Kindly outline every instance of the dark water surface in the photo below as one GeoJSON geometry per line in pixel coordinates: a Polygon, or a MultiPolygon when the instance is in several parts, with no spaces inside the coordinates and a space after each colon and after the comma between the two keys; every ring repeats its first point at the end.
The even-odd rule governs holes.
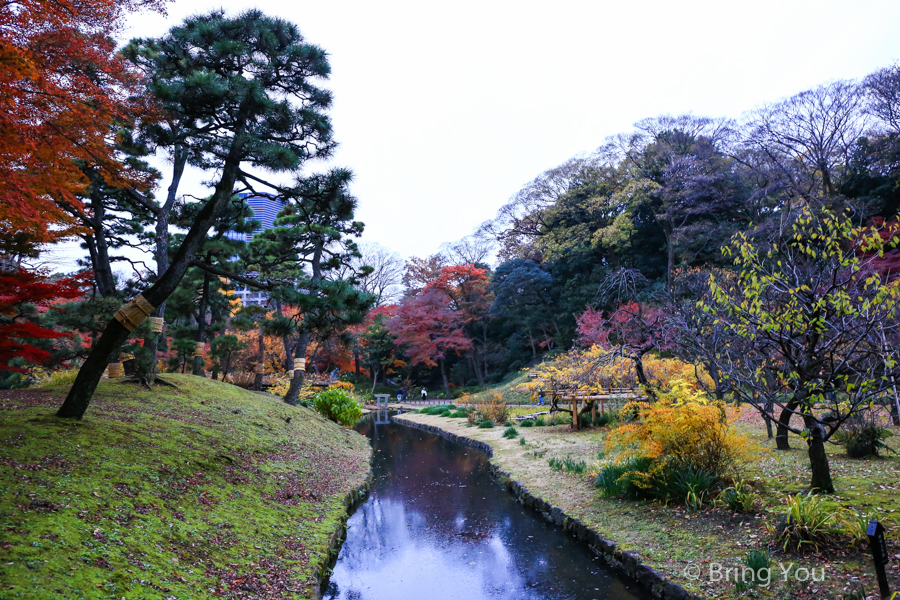
{"type": "Polygon", "coordinates": [[[608,571],[588,549],[533,512],[524,510],[488,473],[488,458],[478,451],[455,444],[430,433],[395,424],[375,424],[370,417],[357,428],[371,438],[374,451],[373,468],[374,479],[369,498],[348,521],[349,530],[324,597],[328,599],[362,600],[525,599],[646,599],[650,596],[630,582],[623,582],[608,571]]]}

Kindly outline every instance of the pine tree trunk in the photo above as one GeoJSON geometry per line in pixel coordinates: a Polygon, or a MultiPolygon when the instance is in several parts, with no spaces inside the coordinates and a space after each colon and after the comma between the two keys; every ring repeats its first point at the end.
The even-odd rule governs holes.
{"type": "MultiPolygon", "coordinates": [[[[265,360],[265,347],[264,330],[262,322],[260,322],[258,338],[257,365],[261,366],[264,370],[265,360]]],[[[264,373],[256,372],[254,379],[253,389],[259,391],[263,390],[263,381],[264,373]]]]}
{"type": "MultiPolygon", "coordinates": [[[[187,160],[187,151],[180,145],[176,145],[173,154],[173,167],[172,180],[167,190],[167,196],[166,200],[156,216],[154,257],[156,264],[157,278],[161,277],[169,267],[169,231],[169,217],[177,199],[177,193],[187,160]]],[[[145,346],[149,355],[149,363],[144,367],[145,373],[140,373],[151,386],[155,384],[155,380],[158,373],[158,353],[160,336],[165,336],[165,331],[157,333],[151,332],[145,339],[145,346]]],[[[153,312],[152,317],[164,318],[166,302],[162,301],[153,312]]]]}
{"type": "Polygon", "coordinates": [[[667,291],[671,291],[673,288],[673,283],[675,260],[675,249],[673,239],[673,231],[670,231],[670,226],[666,223],[661,223],[666,242],[667,250],[667,264],[666,279],[667,291]]]}
{"type": "MultiPolygon", "coordinates": [[[[206,318],[207,309],[209,302],[211,276],[208,272],[204,272],[204,276],[200,302],[198,309],[198,329],[197,342],[205,344],[207,335],[206,334],[207,327],[206,318]]],[[[205,376],[204,363],[204,356],[194,356],[193,375],[205,376]]]]}
{"type": "Polygon", "coordinates": [[[487,325],[485,321],[482,324],[482,348],[483,370],[483,375],[486,379],[489,375],[488,362],[488,344],[487,325]]]}
{"type": "Polygon", "coordinates": [[[479,386],[484,386],[484,378],[481,370],[479,364],[478,356],[473,346],[471,357],[471,363],[473,366],[477,381],[479,386]]]}
{"type": "MultiPolygon", "coordinates": [[[[165,332],[156,332],[150,331],[144,338],[145,359],[136,361],[138,377],[145,379],[148,385],[153,386],[155,382],[158,371],[158,363],[159,342],[160,336],[165,335],[165,332]]],[[[165,311],[165,301],[160,306],[155,309],[151,316],[153,317],[162,318],[165,311]]]]}
{"type": "MultiPolygon", "coordinates": [[[[203,205],[196,217],[194,223],[185,236],[169,267],[157,281],[141,295],[154,307],[160,306],[171,295],[183,278],[213,223],[219,219],[230,201],[239,169],[240,161],[237,154],[239,144],[235,144],[223,166],[221,178],[212,197],[203,205]]],[[[108,323],[99,340],[95,343],[80,370],[67,396],[56,415],[62,418],[81,419],[86,411],[107,365],[131,333],[117,320],[113,318],[108,323]]]]}
{"type": "MultiPolygon", "coordinates": [[[[285,403],[296,407],[298,402],[300,389],[301,389],[305,373],[303,370],[295,369],[293,378],[284,399],[285,403]]],[[[305,333],[300,335],[293,354],[297,358],[305,358],[309,340],[309,334],[305,333]]]]}

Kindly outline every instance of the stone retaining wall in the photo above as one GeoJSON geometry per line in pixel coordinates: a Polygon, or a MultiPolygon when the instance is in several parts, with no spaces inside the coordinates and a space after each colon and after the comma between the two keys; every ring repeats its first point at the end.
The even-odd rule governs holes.
{"type": "MultiPolygon", "coordinates": [[[[507,487],[516,499],[527,508],[539,513],[547,520],[558,526],[581,542],[587,544],[592,551],[616,571],[635,580],[655,597],[665,600],[700,600],[702,597],[689,593],[676,583],[669,581],[651,567],[642,563],[640,555],[636,552],[620,550],[615,542],[603,539],[601,535],[578,520],[570,517],[563,511],[529,492],[523,484],[512,479],[509,473],[503,471],[491,460],[490,467],[491,474],[507,487]]],[[[397,415],[393,417],[396,422],[411,427],[430,432],[462,445],[476,449],[486,454],[489,458],[493,458],[493,447],[485,442],[449,432],[436,426],[414,422],[397,415]]]]}
{"type": "Polygon", "coordinates": [[[336,563],[341,547],[346,539],[347,521],[352,514],[368,497],[372,479],[371,462],[370,457],[370,469],[364,482],[344,496],[343,501],[345,513],[340,519],[335,529],[328,538],[328,549],[325,555],[313,569],[313,577],[315,581],[313,588],[317,598],[321,598],[328,586],[330,575],[336,563]]]}

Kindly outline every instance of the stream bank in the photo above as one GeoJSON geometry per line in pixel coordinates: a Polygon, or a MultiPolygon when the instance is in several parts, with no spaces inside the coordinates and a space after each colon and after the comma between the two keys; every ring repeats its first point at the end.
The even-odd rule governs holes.
{"type": "MultiPolygon", "coordinates": [[[[517,440],[510,440],[502,437],[503,428],[481,429],[466,427],[463,419],[448,419],[415,413],[393,417],[398,423],[430,432],[465,446],[475,448],[491,457],[490,466],[491,472],[523,506],[539,514],[547,521],[561,528],[570,536],[585,544],[611,568],[635,581],[656,598],[667,600],[688,600],[702,597],[689,592],[655,568],[643,563],[642,553],[633,546],[608,540],[591,522],[592,512],[587,506],[587,497],[597,494],[583,480],[553,472],[544,460],[526,460],[527,469],[520,462],[509,460],[510,449],[517,454],[527,453],[517,440]],[[570,496],[559,492],[568,487],[578,488],[576,494],[570,496]]],[[[526,437],[534,433],[523,427],[519,432],[526,437]]],[[[543,453],[532,450],[539,458],[543,458],[543,453]]]]}

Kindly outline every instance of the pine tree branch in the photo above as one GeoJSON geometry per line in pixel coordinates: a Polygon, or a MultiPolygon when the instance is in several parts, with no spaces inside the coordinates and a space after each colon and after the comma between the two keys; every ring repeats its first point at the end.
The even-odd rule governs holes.
{"type": "Polygon", "coordinates": [[[198,260],[192,260],[191,265],[199,268],[212,274],[232,280],[254,288],[270,291],[276,288],[272,283],[264,283],[254,279],[245,277],[214,266],[198,260]]]}

